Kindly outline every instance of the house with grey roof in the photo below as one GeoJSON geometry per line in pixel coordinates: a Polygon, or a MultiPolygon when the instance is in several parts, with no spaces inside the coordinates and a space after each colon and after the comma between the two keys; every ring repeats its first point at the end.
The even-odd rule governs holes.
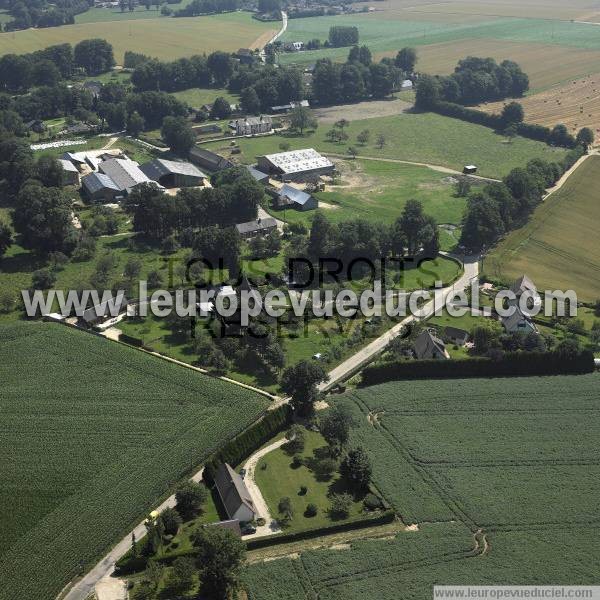
{"type": "Polygon", "coordinates": [[[150,179],[159,183],[163,186],[167,188],[196,187],[205,185],[208,176],[194,165],[188,162],[167,160],[158,158],[151,161],[140,166],[140,170],[150,179]]]}
{"type": "Polygon", "coordinates": [[[443,336],[446,341],[450,343],[454,344],[458,346],[464,346],[469,338],[469,332],[462,329],[450,326],[446,326],[443,332],[443,336]]]}
{"type": "Polygon", "coordinates": [[[443,341],[439,338],[434,330],[426,329],[418,335],[414,342],[414,350],[417,359],[449,359],[450,357],[446,349],[443,341]]]}
{"type": "Polygon", "coordinates": [[[230,121],[229,126],[236,134],[241,136],[246,135],[253,135],[265,133],[272,131],[272,117],[262,115],[257,117],[249,117],[241,118],[230,121]]]}
{"type": "Polygon", "coordinates": [[[66,160],[62,159],[57,159],[63,171],[63,180],[66,185],[79,185],[79,171],[71,161],[66,160]]]}
{"type": "Polygon", "coordinates": [[[277,202],[279,208],[287,207],[291,207],[301,211],[306,211],[316,209],[318,208],[318,199],[308,193],[286,184],[285,183],[279,191],[277,202]]]}
{"type": "Polygon", "coordinates": [[[515,310],[513,310],[510,315],[501,317],[501,322],[507,333],[521,333],[525,334],[534,333],[539,333],[535,324],[534,324],[529,315],[522,311],[520,307],[516,304],[514,304],[510,307],[515,310]]]}
{"type": "Polygon", "coordinates": [[[236,229],[242,238],[249,238],[261,235],[265,235],[276,229],[277,229],[277,220],[271,217],[267,217],[265,218],[259,218],[255,220],[243,223],[237,224],[236,229]]]}
{"type": "Polygon", "coordinates": [[[233,470],[229,464],[225,463],[219,466],[215,474],[214,479],[215,485],[229,519],[244,522],[253,521],[258,515],[251,496],[241,476],[233,470]]]}
{"type": "Polygon", "coordinates": [[[107,175],[103,173],[98,173],[94,172],[83,177],[81,181],[83,193],[91,202],[98,203],[113,203],[118,197],[122,196],[122,191],[112,179],[107,175]]]}
{"type": "Polygon", "coordinates": [[[127,159],[116,159],[104,160],[99,166],[99,170],[110,178],[114,182],[121,192],[127,194],[135,187],[143,183],[154,183],[139,167],[137,162],[127,159]]]}

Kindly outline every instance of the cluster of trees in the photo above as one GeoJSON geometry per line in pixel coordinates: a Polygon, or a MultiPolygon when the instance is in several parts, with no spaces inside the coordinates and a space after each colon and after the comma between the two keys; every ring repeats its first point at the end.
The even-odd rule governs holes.
{"type": "Polygon", "coordinates": [[[384,58],[378,63],[373,63],[370,50],[367,46],[355,46],[350,50],[347,63],[335,63],[328,59],[321,59],[316,63],[313,78],[313,97],[319,104],[334,104],[342,102],[355,102],[369,97],[382,98],[397,90],[401,80],[413,71],[416,61],[416,54],[412,48],[403,48],[395,58],[384,58]]]}
{"type": "Polygon", "coordinates": [[[489,184],[479,191],[473,192],[468,196],[460,243],[469,250],[478,251],[493,244],[505,233],[521,225],[541,201],[544,191],[555,183],[560,177],[584,152],[583,145],[570,152],[562,163],[551,162],[540,159],[531,159],[526,166],[513,169],[501,182],[489,184]]]}
{"type": "Polygon", "coordinates": [[[189,58],[183,58],[170,62],[163,62],[140,55],[130,56],[128,58],[130,64],[134,65],[131,80],[136,89],[140,91],[149,90],[171,92],[196,87],[208,87],[215,80],[221,77],[222,71],[233,72],[233,61],[230,55],[224,55],[228,58],[210,59],[203,55],[195,55],[189,58]]]}
{"type": "Polygon", "coordinates": [[[520,97],[529,89],[529,79],[517,63],[507,60],[498,65],[494,59],[490,58],[467,57],[459,62],[453,74],[449,76],[428,77],[420,90],[417,100],[418,105],[424,107],[435,104],[438,100],[462,104],[475,104],[486,101],[502,99],[508,97],[520,97]]]}
{"type": "Polygon", "coordinates": [[[213,226],[226,227],[242,222],[246,222],[256,218],[258,205],[263,196],[264,190],[249,174],[246,169],[238,167],[224,171],[215,178],[215,187],[202,189],[190,188],[183,188],[174,197],[163,194],[156,186],[150,184],[138,185],[124,201],[124,209],[132,215],[134,230],[141,233],[154,242],[162,242],[173,234],[178,234],[181,245],[192,246],[190,231],[213,226]]]}
{"type": "Polygon", "coordinates": [[[0,89],[12,93],[20,93],[27,92],[31,87],[44,85],[53,86],[57,84],[63,79],[68,79],[78,71],[84,72],[88,75],[97,75],[111,69],[115,64],[112,46],[104,40],[100,39],[81,40],[74,48],[68,43],[51,46],[33,53],[20,55],[14,54],[5,54],[0,59],[0,89]]]}
{"type": "MultiPolygon", "coordinates": [[[[408,200],[401,215],[393,224],[375,223],[359,219],[332,224],[322,212],[318,211],[315,215],[305,247],[305,255],[314,261],[327,257],[335,257],[347,266],[355,259],[362,258],[371,260],[375,263],[391,254],[398,256],[410,256],[421,255],[428,258],[434,258],[439,250],[439,237],[435,219],[425,214],[421,203],[416,200],[408,200]]],[[[291,251],[296,252],[298,247],[291,251]]]]}
{"type": "Polygon", "coordinates": [[[328,40],[331,47],[339,47],[350,46],[358,44],[359,40],[359,32],[357,27],[353,26],[332,26],[329,30],[328,40]]]}
{"type": "Polygon", "coordinates": [[[241,104],[244,110],[250,113],[256,113],[269,110],[270,107],[300,100],[305,97],[305,90],[301,71],[294,67],[286,67],[276,68],[270,65],[262,66],[251,66],[241,65],[230,79],[228,88],[231,93],[240,93],[241,104]]]}
{"type": "Polygon", "coordinates": [[[25,29],[32,27],[42,28],[59,26],[74,23],[74,16],[87,11],[93,4],[93,0],[62,0],[57,3],[50,3],[43,0],[17,0],[13,2],[6,2],[6,7],[13,20],[6,23],[4,27],[6,31],[25,29]]]}

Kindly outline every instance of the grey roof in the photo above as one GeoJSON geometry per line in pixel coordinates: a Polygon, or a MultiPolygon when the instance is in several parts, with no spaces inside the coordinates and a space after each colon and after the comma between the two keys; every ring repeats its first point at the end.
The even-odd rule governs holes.
{"type": "Polygon", "coordinates": [[[466,340],[469,336],[469,333],[465,330],[457,328],[451,326],[447,326],[444,330],[445,337],[449,338],[466,340]]]}
{"type": "Polygon", "coordinates": [[[269,179],[269,175],[259,170],[254,167],[250,166],[247,165],[246,168],[250,174],[255,180],[260,182],[269,179]]]}
{"type": "Polygon", "coordinates": [[[292,186],[284,184],[281,189],[279,193],[280,198],[287,200],[292,203],[302,206],[311,199],[311,195],[292,186]]]}
{"type": "Polygon", "coordinates": [[[253,125],[268,124],[272,123],[272,119],[270,116],[263,115],[259,116],[252,116],[233,120],[229,122],[230,127],[235,127],[239,125],[253,125]]]}
{"type": "Polygon", "coordinates": [[[243,505],[247,506],[252,512],[257,513],[249,492],[241,476],[234,471],[229,464],[225,463],[219,466],[214,477],[214,481],[227,513],[230,518],[234,516],[238,509],[243,505]]]}
{"type": "Polygon", "coordinates": [[[414,341],[414,347],[417,358],[422,358],[430,354],[434,355],[439,353],[445,357],[445,343],[430,330],[423,330],[414,341]]]}
{"type": "Polygon", "coordinates": [[[509,333],[518,329],[520,323],[527,324],[529,328],[533,331],[537,331],[537,328],[527,315],[522,312],[518,305],[514,305],[515,310],[513,311],[511,315],[501,317],[502,324],[509,333]]]}
{"type": "Polygon", "coordinates": [[[275,167],[287,174],[296,173],[322,168],[333,167],[333,163],[328,159],[320,154],[312,148],[297,150],[267,155],[264,158],[270,162],[275,167]]]}
{"type": "Polygon", "coordinates": [[[65,171],[73,172],[78,174],[79,172],[78,170],[70,160],[60,159],[57,160],[65,171]]]}
{"type": "Polygon", "coordinates": [[[236,226],[237,231],[241,234],[249,233],[271,229],[277,228],[277,222],[275,218],[270,217],[260,219],[238,224],[236,226]]]}
{"type": "Polygon", "coordinates": [[[181,162],[162,159],[155,159],[140,166],[140,170],[151,179],[157,181],[162,177],[166,175],[176,174],[196,177],[201,178],[207,178],[207,175],[194,165],[188,162],[181,162]]]}
{"type": "Polygon", "coordinates": [[[116,191],[121,191],[120,189],[111,178],[103,173],[98,173],[94,172],[82,178],[82,185],[88,193],[93,194],[103,189],[108,189],[116,191]]]}
{"type": "Polygon", "coordinates": [[[214,170],[225,169],[234,166],[232,162],[217,154],[203,148],[193,147],[190,152],[190,156],[202,160],[210,166],[208,167],[214,170]]]}
{"type": "Polygon", "coordinates": [[[104,173],[109,176],[118,187],[122,191],[128,190],[141,183],[147,183],[152,182],[143,171],[141,171],[137,162],[126,159],[111,159],[101,163],[98,168],[104,173]]]}
{"type": "Polygon", "coordinates": [[[526,291],[530,291],[536,293],[537,289],[533,282],[528,276],[524,274],[519,278],[515,281],[511,287],[511,291],[512,291],[518,296],[526,291]]]}
{"type": "Polygon", "coordinates": [[[111,310],[112,309],[111,304],[113,304],[115,309],[116,314],[119,314],[127,308],[128,302],[123,293],[119,293],[111,298],[112,299],[104,303],[101,303],[84,311],[82,317],[87,323],[94,323],[106,317],[112,317],[111,310]]]}
{"type": "Polygon", "coordinates": [[[206,525],[212,527],[216,527],[218,528],[231,530],[234,534],[241,538],[242,535],[239,520],[235,519],[230,520],[220,521],[206,525]]]}

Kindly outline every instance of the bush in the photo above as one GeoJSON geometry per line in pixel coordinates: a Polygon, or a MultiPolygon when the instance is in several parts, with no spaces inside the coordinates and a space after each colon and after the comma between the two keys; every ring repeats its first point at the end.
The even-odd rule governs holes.
{"type": "Polygon", "coordinates": [[[363,505],[366,511],[373,511],[382,508],[382,501],[374,494],[370,493],[366,495],[363,501],[363,505]]]}
{"type": "Polygon", "coordinates": [[[331,498],[331,502],[329,511],[332,518],[337,519],[343,519],[348,517],[351,505],[352,505],[352,497],[347,493],[341,493],[339,494],[332,494],[331,498]]]}
{"type": "Polygon", "coordinates": [[[176,509],[172,508],[166,508],[159,517],[163,525],[165,534],[168,535],[173,536],[177,534],[178,530],[182,523],[182,519],[180,515],[176,509]]]}
{"type": "Polygon", "coordinates": [[[293,457],[292,464],[292,468],[296,469],[302,466],[303,465],[303,461],[302,457],[296,455],[293,457]]]}
{"type": "Polygon", "coordinates": [[[256,522],[257,526],[263,526],[266,524],[266,520],[264,518],[260,517],[256,519],[256,522]]]}
{"type": "Polygon", "coordinates": [[[306,494],[308,490],[306,486],[301,486],[298,495],[302,496],[306,495],[306,494]]]}
{"type": "Polygon", "coordinates": [[[311,518],[317,515],[318,511],[318,509],[316,505],[312,503],[311,503],[307,505],[304,515],[309,518],[311,518]]]}

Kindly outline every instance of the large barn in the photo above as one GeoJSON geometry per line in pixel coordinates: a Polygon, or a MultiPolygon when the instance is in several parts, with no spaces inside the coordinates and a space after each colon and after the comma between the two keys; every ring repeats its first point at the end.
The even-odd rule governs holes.
{"type": "Polygon", "coordinates": [[[93,172],[83,177],[81,181],[84,194],[91,202],[100,203],[111,203],[115,201],[117,197],[122,196],[121,190],[109,176],[103,173],[97,173],[93,172]]]}
{"type": "Polygon", "coordinates": [[[127,194],[135,187],[143,183],[154,183],[146,174],[141,171],[137,162],[126,159],[110,159],[100,163],[99,170],[110,178],[116,185],[122,193],[127,194]]]}
{"type": "Polygon", "coordinates": [[[323,175],[331,174],[335,168],[332,162],[327,158],[318,153],[315,149],[310,148],[308,149],[298,150],[267,155],[258,157],[258,169],[271,175],[278,176],[285,181],[303,181],[323,175]]]}
{"type": "Polygon", "coordinates": [[[199,169],[194,165],[188,162],[180,162],[161,159],[155,159],[140,166],[140,170],[150,179],[158,182],[163,186],[167,188],[195,187],[204,185],[208,177],[199,169]]]}

